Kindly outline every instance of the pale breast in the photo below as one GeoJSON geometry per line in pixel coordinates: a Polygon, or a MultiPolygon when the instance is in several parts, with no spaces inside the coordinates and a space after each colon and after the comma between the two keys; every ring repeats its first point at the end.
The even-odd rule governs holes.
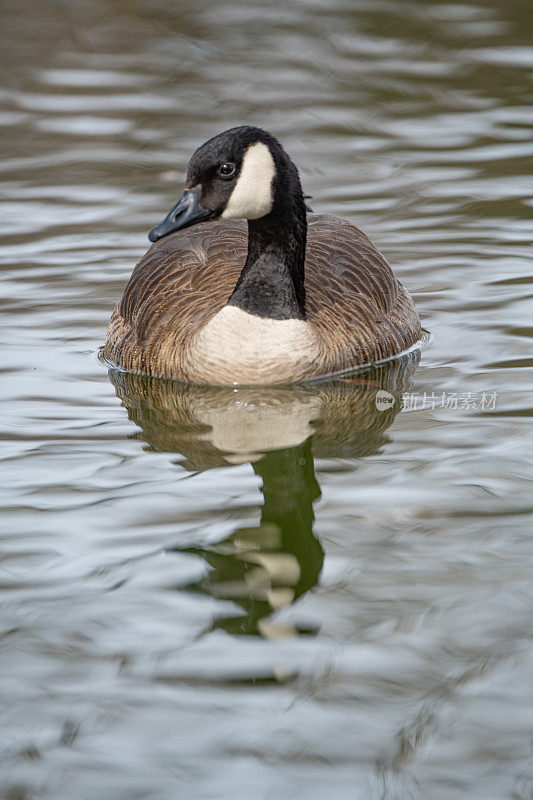
{"type": "Polygon", "coordinates": [[[186,378],[198,382],[229,384],[234,383],[258,384],[291,382],[306,377],[313,372],[320,350],[319,342],[310,324],[298,319],[276,320],[259,317],[234,306],[226,306],[190,339],[183,367],[186,378]]]}

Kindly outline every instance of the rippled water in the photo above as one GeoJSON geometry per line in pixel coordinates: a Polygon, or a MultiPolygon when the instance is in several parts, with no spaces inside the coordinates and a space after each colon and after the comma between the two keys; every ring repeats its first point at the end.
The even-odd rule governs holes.
{"type": "Polygon", "coordinates": [[[1,787],[6,799],[239,799],[525,800],[533,796],[531,446],[526,438],[531,415],[531,217],[533,14],[530,2],[485,0],[475,2],[300,0],[286,8],[278,1],[184,2],[97,0],[40,4],[22,0],[1,7],[2,245],[2,527],[1,787]],[[242,121],[263,126],[279,136],[298,165],[315,210],[345,215],[374,239],[410,290],[433,337],[418,368],[413,358],[346,381],[284,390],[211,390],[153,382],[105,369],[97,357],[111,310],[134,264],[147,247],[146,233],[176,199],[190,152],[207,137],[242,121]],[[392,393],[395,405],[382,411],[375,406],[378,390],[392,393]]]}

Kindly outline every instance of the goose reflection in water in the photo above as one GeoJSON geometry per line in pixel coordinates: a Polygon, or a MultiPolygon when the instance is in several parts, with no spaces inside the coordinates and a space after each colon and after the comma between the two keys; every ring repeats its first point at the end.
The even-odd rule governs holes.
{"type": "Polygon", "coordinates": [[[313,532],[313,504],[321,495],[314,471],[314,458],[360,458],[377,452],[387,440],[386,432],[401,407],[402,394],[406,390],[421,355],[416,351],[396,360],[349,376],[322,383],[285,387],[213,387],[185,384],[110,369],[110,378],[130,418],[143,430],[140,436],[152,450],[180,454],[186,459],[179,464],[192,472],[249,462],[262,482],[263,505],[258,526],[237,528],[229,537],[214,545],[178,549],[201,556],[209,566],[207,576],[183,588],[234,602],[241,612],[215,619],[212,626],[232,633],[278,637],[314,632],[312,626],[293,627],[271,618],[317,584],[323,564],[324,551],[313,532]],[[377,407],[376,396],[382,389],[395,399],[383,410],[377,407]]]}

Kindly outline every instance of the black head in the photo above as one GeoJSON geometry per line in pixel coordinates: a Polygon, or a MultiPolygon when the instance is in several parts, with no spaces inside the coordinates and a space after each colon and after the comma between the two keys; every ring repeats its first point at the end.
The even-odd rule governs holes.
{"type": "Polygon", "coordinates": [[[172,232],[209,219],[259,219],[268,215],[276,208],[286,207],[288,200],[292,197],[303,198],[296,168],[277,140],[264,130],[250,126],[239,126],[226,131],[209,140],[194,153],[189,163],[183,195],[164,220],[149,232],[149,241],[155,241],[172,232]]]}

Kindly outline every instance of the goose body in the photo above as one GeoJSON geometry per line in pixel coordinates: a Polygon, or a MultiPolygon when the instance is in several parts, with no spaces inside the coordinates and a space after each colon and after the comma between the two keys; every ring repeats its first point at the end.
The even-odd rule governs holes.
{"type": "Polygon", "coordinates": [[[161,224],[149,234],[154,243],[135,268],[110,321],[104,353],[109,362],[135,372],[205,384],[265,384],[298,382],[391,358],[415,344],[422,337],[420,321],[412,299],[374,245],[358,228],[336,216],[307,213],[296,169],[277,141],[262,130],[245,126],[227,132],[204,144],[191,159],[184,195],[161,224]]]}

